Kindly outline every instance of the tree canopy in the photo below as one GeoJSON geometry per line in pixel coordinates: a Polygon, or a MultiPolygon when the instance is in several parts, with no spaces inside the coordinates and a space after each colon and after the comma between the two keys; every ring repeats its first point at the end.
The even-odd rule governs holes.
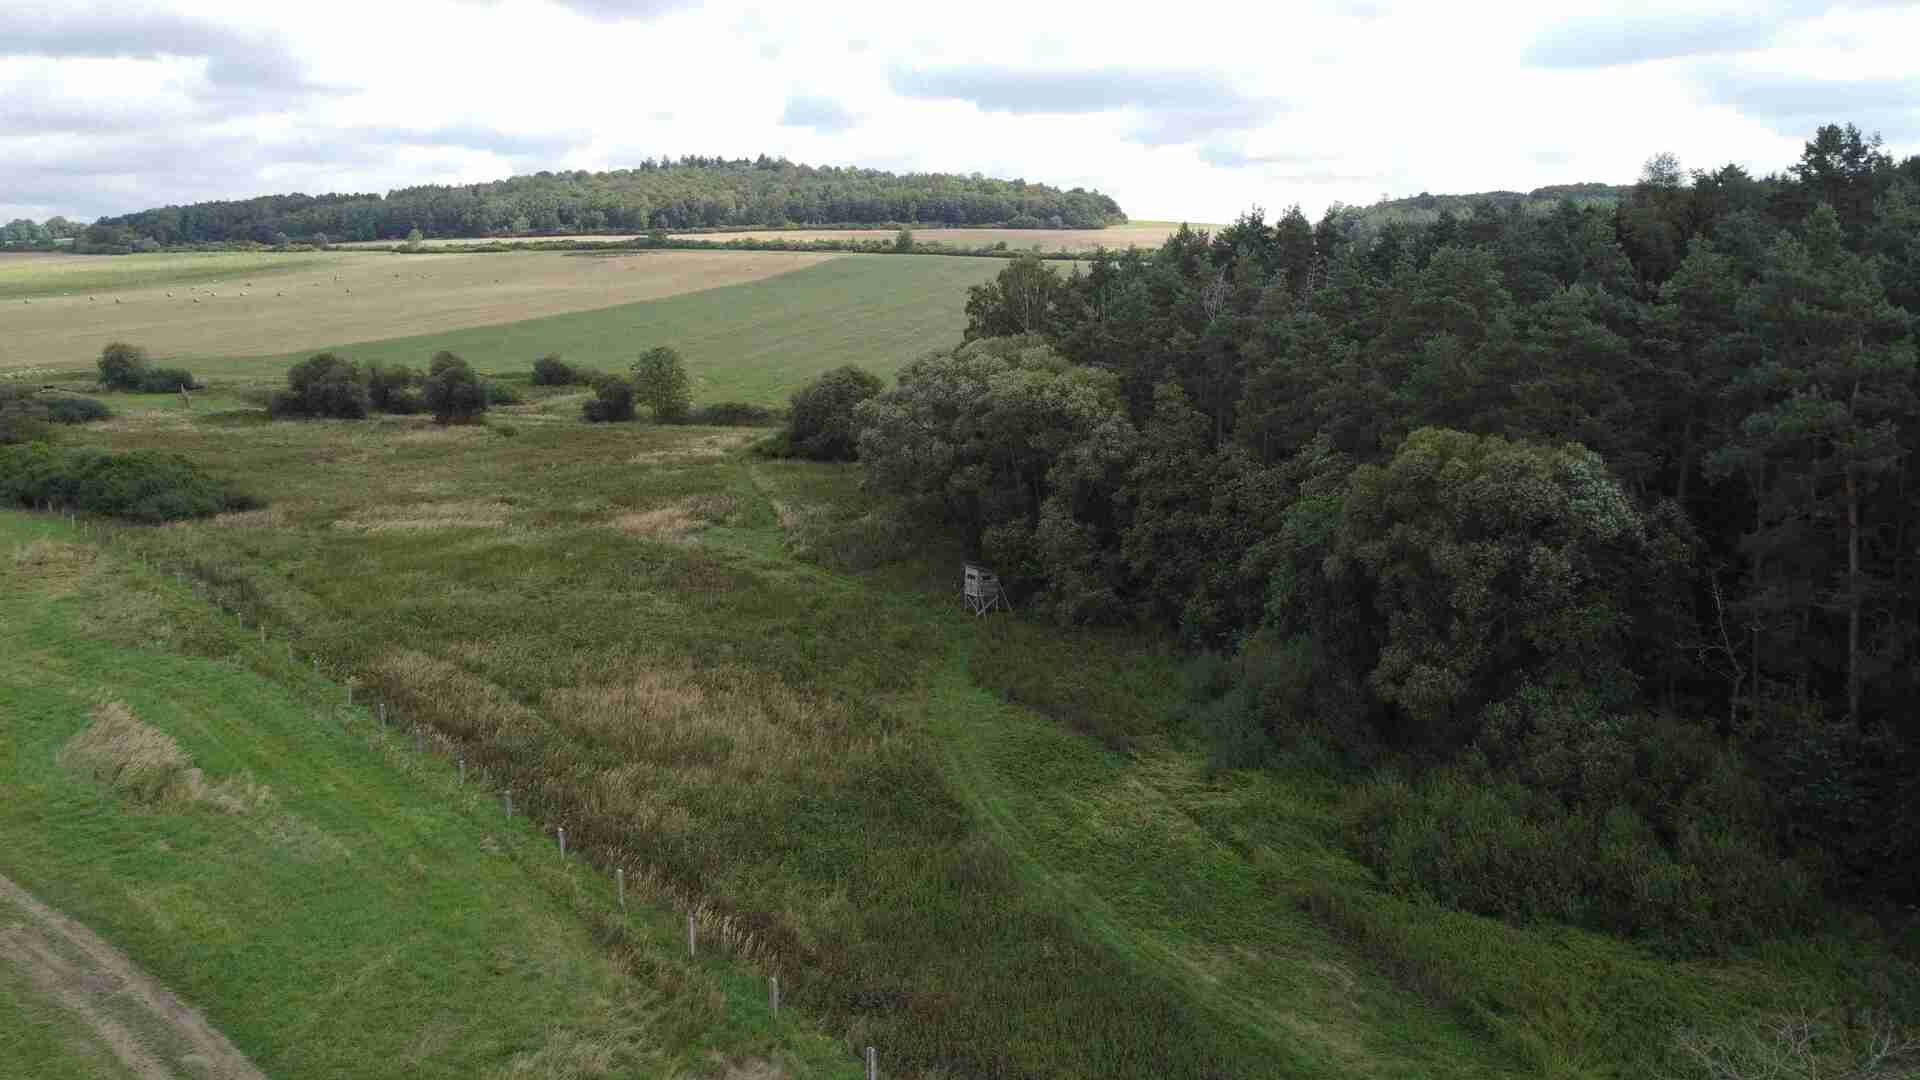
{"type": "Polygon", "coordinates": [[[488,183],[408,187],[386,193],[290,194],[162,207],[100,219],[87,234],[100,247],[129,248],[145,239],[163,245],[238,242],[403,240],[416,231],[424,238],[613,233],[734,226],[893,224],[1096,228],[1126,220],[1118,204],[1100,192],[968,175],[933,173],[895,174],[878,170],[800,165],[780,158],[734,159],[692,156],[644,162],[637,168],[591,173],[584,171],[541,172],[488,183]]]}

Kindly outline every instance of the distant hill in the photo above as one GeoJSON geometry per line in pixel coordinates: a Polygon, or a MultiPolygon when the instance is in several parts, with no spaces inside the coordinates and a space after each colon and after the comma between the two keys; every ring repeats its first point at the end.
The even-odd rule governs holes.
{"type": "Polygon", "coordinates": [[[89,231],[88,242],[104,247],[214,243],[404,239],[416,227],[426,237],[478,237],[584,234],[715,227],[911,224],[1054,228],[1097,228],[1128,220],[1116,201],[1100,192],[968,175],[807,166],[763,156],[757,159],[686,158],[643,162],[638,168],[599,172],[546,172],[472,185],[426,185],[377,194],[275,195],[156,208],[99,220],[89,231]]]}
{"type": "Polygon", "coordinates": [[[1392,220],[1418,225],[1430,223],[1449,210],[1457,216],[1466,216],[1482,205],[1505,211],[1516,209],[1529,212],[1549,210],[1563,200],[1570,200],[1578,206],[1610,207],[1630,198],[1634,185],[1617,185],[1595,182],[1542,186],[1526,193],[1502,190],[1460,195],[1435,195],[1424,192],[1416,196],[1379,202],[1366,207],[1347,208],[1348,213],[1369,224],[1384,224],[1392,220]]]}

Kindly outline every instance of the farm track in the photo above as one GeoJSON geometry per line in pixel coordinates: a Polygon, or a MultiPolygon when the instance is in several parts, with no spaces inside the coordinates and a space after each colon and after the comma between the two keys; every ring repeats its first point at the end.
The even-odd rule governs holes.
{"type": "Polygon", "coordinates": [[[175,1077],[204,1077],[219,1080],[264,1080],[265,1075],[193,1007],[160,985],[113,946],[82,925],[45,906],[5,876],[0,876],[0,960],[16,968],[36,990],[74,1017],[130,1074],[143,1080],[170,1080],[175,1077]]]}

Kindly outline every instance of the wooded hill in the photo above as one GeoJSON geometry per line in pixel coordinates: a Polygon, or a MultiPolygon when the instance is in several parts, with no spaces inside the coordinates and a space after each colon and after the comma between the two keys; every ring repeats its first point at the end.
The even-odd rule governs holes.
{"type": "Polygon", "coordinates": [[[905,224],[1054,228],[1096,228],[1128,220],[1115,201],[1102,193],[971,175],[936,173],[895,174],[879,170],[799,165],[783,159],[728,159],[690,156],[606,172],[546,172],[472,185],[422,185],[380,194],[275,195],[156,208],[100,220],[86,234],[88,244],[103,247],[243,242],[403,240],[415,228],[425,237],[487,237],[538,234],[579,234],[734,226],[905,224]]]}

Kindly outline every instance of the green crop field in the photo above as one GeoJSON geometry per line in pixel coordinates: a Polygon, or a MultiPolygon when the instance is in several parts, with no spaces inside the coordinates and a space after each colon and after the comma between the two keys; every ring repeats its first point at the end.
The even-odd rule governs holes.
{"type": "MultiPolygon", "coordinates": [[[[287,658],[284,634],[262,643],[186,585],[58,521],[0,513],[0,590],[7,598],[0,643],[0,874],[100,934],[201,1011],[270,1076],[583,1076],[770,1068],[792,1075],[852,1075],[851,1058],[789,1015],[773,1023],[757,976],[722,957],[686,962],[675,915],[636,896],[628,920],[616,915],[607,878],[576,860],[562,863],[551,840],[523,818],[508,824],[478,770],[462,788],[447,754],[416,754],[399,725],[383,736],[369,708],[345,708],[340,685],[287,658]],[[199,773],[200,793],[147,797],[127,777],[152,755],[76,762],[70,750],[94,717],[118,707],[177,742],[199,773]]],[[[124,1075],[55,995],[89,992],[85,985],[39,986],[0,949],[0,1076],[89,1077],[124,1075]]],[[[181,1067],[166,1031],[127,1013],[124,995],[98,994],[94,1004],[168,1066],[181,1067]]],[[[0,892],[0,928],[22,916],[0,892]]]]}
{"type": "MultiPolygon", "coordinates": [[[[440,349],[455,351],[481,370],[497,373],[529,369],[534,359],[556,351],[569,362],[591,369],[624,370],[640,352],[657,344],[680,349],[693,377],[696,402],[735,400],[783,405],[786,395],[822,371],[853,362],[886,376],[923,351],[956,341],[965,325],[966,287],[989,280],[1003,265],[996,260],[927,256],[842,256],[765,279],[642,302],[497,325],[341,346],[337,351],[360,363],[424,365],[440,349]]],[[[279,356],[205,364],[211,374],[238,373],[254,376],[281,370],[318,349],[279,356]]]]}
{"type": "MultiPolygon", "coordinates": [[[[780,975],[788,1002],[838,1040],[838,1061],[873,1044],[891,1076],[1310,1077],[1642,1077],[1670,1069],[1676,1030],[1735,1022],[1793,1002],[1911,993],[1900,966],[1845,931],[1777,941],[1714,961],[1673,961],[1634,944],[1559,927],[1516,927],[1390,896],[1339,846],[1339,785],[1312,771],[1212,773],[1178,724],[1175,654],[1152,636],[1070,629],[1020,616],[969,619],[951,601],[957,551],[876,525],[848,467],[757,459],[736,430],[577,423],[559,397],[521,407],[492,426],[442,429],[415,418],[272,424],[242,409],[187,412],[168,402],[125,399],[123,416],[75,440],[178,451],[271,499],[269,508],[165,529],[121,529],[111,548],[185,573],[201,590],[430,730],[549,827],[564,822],[582,859],[578,889],[603,900],[612,867],[646,874],[664,903],[701,910],[738,964],[780,975]]],[[[182,934],[230,940],[215,921],[179,918],[171,940],[131,900],[115,910],[79,853],[112,850],[145,873],[192,874],[126,840],[76,827],[34,850],[30,885],[102,925],[165,978],[219,1002],[222,990],[169,950],[182,934]]],[[[382,891],[391,918],[423,935],[414,963],[460,955],[473,928],[450,905],[382,891]]],[[[809,1045],[707,1031],[709,1012],[660,1052],[707,1044],[764,1057],[809,1045]]],[[[344,806],[299,805],[332,835],[383,813],[387,791],[344,806]]],[[[35,616],[9,655],[57,655],[81,629],[35,616]]],[[[285,767],[202,740],[195,753],[298,792],[285,767]]],[[[391,782],[393,800],[446,792],[445,757],[391,782]]],[[[77,702],[28,744],[41,761],[85,711],[77,702]]],[[[97,618],[124,638],[169,623],[108,608],[97,618]]],[[[136,667],[120,696],[166,718],[136,667]]],[[[313,708],[303,698],[281,710],[292,740],[313,708]]],[[[89,681],[77,674],[44,696],[72,702],[89,681]]],[[[255,663],[236,640],[218,672],[255,663]]],[[[217,1016],[244,1045],[251,1029],[238,1013],[217,1016]]],[[[51,526],[12,517],[15,542],[51,526]]],[[[60,600],[65,618],[86,618],[86,601],[60,600]]],[[[379,866],[405,865],[401,835],[379,866]]],[[[38,765],[53,790],[78,786],[38,765]]],[[[196,682],[169,667],[162,687],[196,682]]]]}

